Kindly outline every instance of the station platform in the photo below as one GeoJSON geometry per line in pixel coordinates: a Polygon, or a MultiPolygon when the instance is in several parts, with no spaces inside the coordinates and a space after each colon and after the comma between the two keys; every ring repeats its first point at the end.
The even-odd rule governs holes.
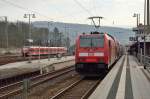
{"type": "Polygon", "coordinates": [[[134,56],[126,55],[124,55],[116,64],[106,76],[95,90],[89,98],[90,99],[150,99],[150,69],[144,69],[143,67],[134,56]]]}
{"type": "Polygon", "coordinates": [[[67,57],[58,58],[60,59],[56,58],[50,58],[50,61],[48,61],[48,59],[32,60],[32,62],[30,63],[27,61],[19,62],[11,63],[3,65],[0,66],[0,79],[3,79],[13,77],[17,75],[19,75],[32,72],[40,70],[45,70],[43,69],[48,70],[53,69],[57,70],[65,67],[70,66],[74,64],[74,56],[65,56],[67,57]],[[62,63],[65,62],[66,62],[66,64],[62,63]],[[58,64],[61,63],[61,65],[58,64]],[[59,65],[56,65],[57,64],[59,65]]]}

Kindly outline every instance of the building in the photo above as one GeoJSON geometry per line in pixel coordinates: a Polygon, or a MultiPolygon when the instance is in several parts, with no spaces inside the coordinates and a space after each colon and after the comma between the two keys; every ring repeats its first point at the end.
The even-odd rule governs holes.
{"type": "Polygon", "coordinates": [[[145,49],[146,53],[145,51],[146,56],[150,56],[150,33],[146,32],[147,31],[149,30],[147,29],[148,27],[141,24],[139,24],[138,27],[134,28],[133,29],[133,30],[135,33],[136,42],[130,47],[131,50],[137,52],[135,53],[139,53],[140,55],[141,51],[143,55],[144,53],[144,37],[145,37],[146,51],[145,49]],[[145,34],[144,32],[145,29],[145,34]]]}

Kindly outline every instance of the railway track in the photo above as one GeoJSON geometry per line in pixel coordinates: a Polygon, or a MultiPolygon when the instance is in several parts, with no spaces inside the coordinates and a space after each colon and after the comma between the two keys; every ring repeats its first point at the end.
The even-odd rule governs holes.
{"type": "MultiPolygon", "coordinates": [[[[29,60],[28,57],[24,57],[15,55],[11,56],[4,56],[0,57],[0,65],[4,65],[10,63],[18,62],[22,61],[26,61],[29,60]]],[[[40,59],[39,58],[38,56],[34,56],[34,58],[32,55],[32,60],[40,59]]],[[[45,59],[49,57],[48,56],[40,56],[41,59],[45,59]]]]}
{"type": "MultiPolygon", "coordinates": [[[[93,79],[91,80],[83,78],[84,79],[77,79],[75,80],[70,84],[66,87],[67,86],[63,86],[63,88],[57,88],[62,91],[60,93],[60,91],[52,95],[49,95],[48,98],[57,99],[68,99],[66,98],[71,97],[71,99],[76,99],[80,98],[85,99],[90,95],[100,82],[103,78],[104,76],[104,74],[102,78],[98,80],[99,79],[93,80],[93,79]],[[71,94],[69,93],[67,92],[71,92],[71,94]],[[74,82],[76,83],[73,83],[74,82]]],[[[34,77],[33,77],[30,79],[31,83],[30,89],[34,89],[35,87],[42,86],[44,82],[45,83],[48,82],[55,78],[62,76],[65,74],[67,74],[72,71],[74,71],[74,67],[69,67],[71,68],[66,68],[55,72],[49,73],[42,75],[34,77]]],[[[16,96],[18,97],[17,98],[18,99],[21,99],[17,96],[20,95],[21,96],[23,89],[23,81],[22,81],[2,87],[0,87],[0,99],[16,99],[16,98],[10,98],[16,96]]],[[[29,96],[29,99],[37,99],[37,97],[35,98],[29,96]]],[[[40,96],[42,92],[42,91],[41,92],[37,92],[40,96]]],[[[48,89],[44,88],[43,91],[48,90],[48,89]]],[[[56,88],[57,84],[54,84],[56,88]]],[[[44,98],[40,98],[38,99],[42,99],[44,98]]],[[[56,91],[52,92],[53,93],[56,91]]],[[[45,98],[47,99],[47,97],[45,98]]]]}
{"type": "Polygon", "coordinates": [[[24,61],[26,59],[20,56],[14,55],[12,56],[4,56],[0,57],[0,65],[3,65],[8,63],[12,63],[18,61],[24,61]]]}
{"type": "Polygon", "coordinates": [[[4,86],[5,86],[18,82],[23,80],[24,79],[30,78],[33,77],[40,75],[40,70],[36,70],[38,71],[35,71],[23,74],[14,76],[15,77],[3,78],[5,79],[0,79],[0,88],[4,86]]]}
{"type": "MultiPolygon", "coordinates": [[[[84,78],[86,77],[76,80],[76,81],[60,91],[55,95],[51,97],[45,99],[87,99],[92,93],[95,89],[100,83],[107,74],[103,73],[99,76],[101,77],[95,78],[84,78]]],[[[117,63],[112,64],[114,65],[117,63]]],[[[46,98],[41,98],[44,99],[46,98]]]]}
{"type": "MultiPolygon", "coordinates": [[[[72,67],[69,67],[53,72],[45,74],[30,78],[30,89],[31,89],[50,80],[56,78],[60,76],[62,76],[67,73],[75,71],[74,70],[74,66],[70,66],[72,67]]],[[[20,81],[15,83],[2,87],[0,87],[0,99],[6,99],[12,96],[14,96],[21,93],[23,90],[23,81],[20,81]]]]}
{"type": "MultiPolygon", "coordinates": [[[[36,76],[40,75],[40,70],[36,70],[34,71],[33,71],[21,74],[11,77],[6,78],[2,79],[4,78],[0,78],[0,87],[1,87],[17,82],[24,80],[22,79],[32,78],[36,76]]],[[[67,61],[56,63],[52,63],[54,64],[52,65],[57,64],[68,62],[73,60],[69,60],[67,61]]]]}
{"type": "Polygon", "coordinates": [[[91,79],[91,80],[84,78],[81,79],[75,82],[69,86],[64,89],[60,92],[54,96],[49,99],[87,99],[98,85],[100,83],[101,79],[91,79]]]}
{"type": "Polygon", "coordinates": [[[37,88],[33,88],[35,89],[33,91],[32,89],[28,96],[28,99],[48,99],[52,97],[58,93],[62,90],[69,86],[75,82],[81,79],[81,76],[75,72],[73,75],[72,72],[70,76],[70,73],[67,74],[61,77],[59,77],[50,81],[46,83],[41,85],[42,86],[37,86],[37,88]]]}

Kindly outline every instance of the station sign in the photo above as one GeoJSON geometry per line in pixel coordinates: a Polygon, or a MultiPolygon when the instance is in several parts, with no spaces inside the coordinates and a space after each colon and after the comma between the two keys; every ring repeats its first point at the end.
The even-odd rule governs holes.
{"type": "MultiPolygon", "coordinates": [[[[146,37],[145,38],[145,42],[150,42],[150,37],[148,36],[146,37]]],[[[144,42],[144,37],[139,37],[138,40],[140,42],[144,42]]]]}
{"type": "Polygon", "coordinates": [[[129,41],[137,41],[138,38],[136,37],[129,37],[129,41]]]}

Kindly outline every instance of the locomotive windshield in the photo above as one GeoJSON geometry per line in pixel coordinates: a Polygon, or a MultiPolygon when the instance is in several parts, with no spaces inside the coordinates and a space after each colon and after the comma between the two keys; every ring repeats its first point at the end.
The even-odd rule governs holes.
{"type": "Polygon", "coordinates": [[[81,36],[80,39],[80,47],[103,47],[104,45],[104,36],[102,35],[98,36],[81,36]]]}

